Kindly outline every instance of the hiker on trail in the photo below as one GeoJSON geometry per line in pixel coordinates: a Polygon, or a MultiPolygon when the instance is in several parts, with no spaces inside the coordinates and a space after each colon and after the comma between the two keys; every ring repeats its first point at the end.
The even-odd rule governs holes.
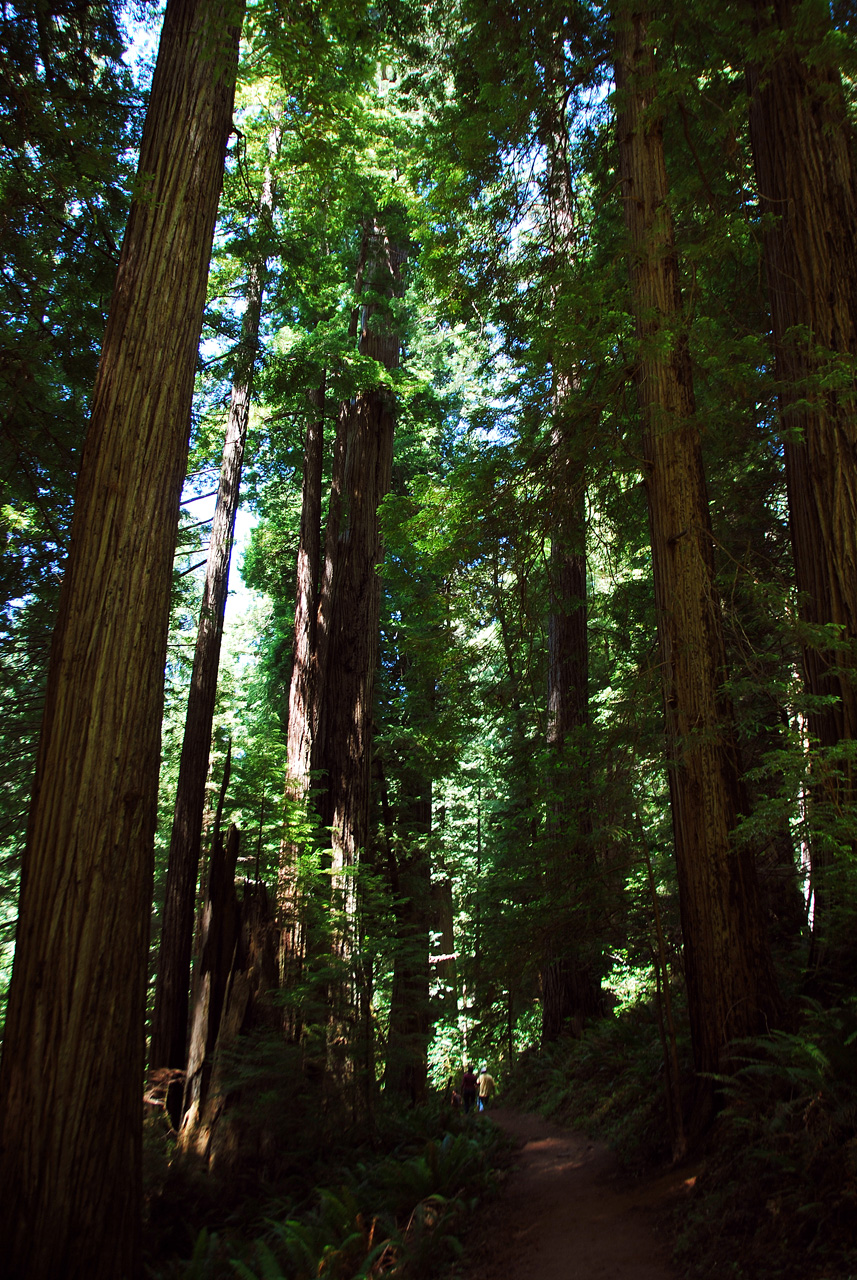
{"type": "Polygon", "coordinates": [[[478,1086],[477,1079],[472,1065],[468,1065],[463,1075],[461,1092],[463,1101],[465,1114],[468,1114],[476,1103],[478,1086]]]}
{"type": "Polygon", "coordinates": [[[478,1082],[478,1108],[480,1112],[490,1108],[495,1090],[495,1081],[488,1072],[486,1067],[482,1067],[478,1082]]]}

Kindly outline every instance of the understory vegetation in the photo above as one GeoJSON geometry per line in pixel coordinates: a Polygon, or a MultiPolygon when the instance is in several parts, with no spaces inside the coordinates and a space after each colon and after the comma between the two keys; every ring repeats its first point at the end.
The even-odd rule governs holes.
{"type": "Polygon", "coordinates": [[[634,1176],[686,1166],[695,1178],[670,1227],[685,1276],[824,1280],[857,1272],[857,309],[857,24],[850,4],[822,0],[650,3],[579,0],[166,0],[9,0],[0,10],[0,1080],[0,1272],[5,1280],[97,1280],[438,1276],[462,1254],[475,1205],[493,1194],[508,1154],[494,1126],[461,1110],[483,1072],[508,1100],[604,1137],[634,1176]]]}
{"type": "MultiPolygon", "coordinates": [[[[719,1081],[723,1107],[707,1137],[677,1168],[686,1175],[685,1188],[657,1206],[660,1228],[670,1236],[677,1273],[689,1280],[800,1280],[825,1280],[852,1275],[857,1267],[857,1070],[855,1066],[857,1008],[851,999],[828,1010],[810,1002],[800,1011],[798,1031],[780,1032],[734,1045],[735,1071],[719,1081]]],[[[588,1030],[579,1041],[561,1043],[544,1052],[534,1051],[521,1060],[507,1097],[519,1106],[534,1106],[546,1117],[604,1140],[616,1151],[630,1179],[654,1179],[672,1167],[663,1053],[654,1008],[645,1002],[588,1030]]]]}
{"type": "MultiPolygon", "coordinates": [[[[683,1188],[655,1204],[656,1225],[670,1238],[676,1272],[690,1280],[830,1280],[851,1274],[857,1264],[857,1072],[854,1067],[857,1009],[853,1000],[825,1011],[810,1003],[801,1013],[800,1030],[735,1045],[736,1070],[722,1081],[722,1112],[703,1142],[676,1167],[672,1163],[663,1049],[655,1004],[645,999],[588,1028],[580,1038],[525,1050],[501,1080],[500,1105],[535,1111],[563,1127],[578,1129],[609,1144],[632,1182],[655,1181],[674,1166],[685,1176],[683,1188]]],[[[171,1162],[160,1116],[148,1121],[146,1259],[150,1280],[220,1280],[227,1277],[297,1280],[399,1276],[407,1280],[466,1273],[468,1233],[477,1217],[497,1196],[515,1152],[488,1115],[465,1117],[442,1096],[415,1111],[381,1109],[372,1134],[337,1142],[307,1095],[276,1119],[289,1094],[280,1073],[276,1089],[254,1093],[248,1109],[237,1108],[237,1122],[269,1135],[263,1164],[221,1179],[193,1163],[171,1162]]],[[[689,1080],[689,1043],[680,1050],[689,1080]]]]}
{"type": "MultiPolygon", "coordinates": [[[[266,1156],[261,1179],[258,1166],[246,1182],[232,1171],[227,1182],[187,1163],[167,1162],[157,1119],[148,1135],[147,1274],[154,1280],[215,1280],[235,1276],[248,1280],[305,1280],[320,1276],[336,1280],[395,1275],[422,1280],[439,1275],[463,1250],[462,1238],[475,1208],[495,1193],[496,1174],[508,1145],[492,1124],[459,1114],[446,1101],[428,1104],[414,1112],[382,1112],[371,1135],[337,1142],[321,1117],[292,1112],[289,1134],[281,1134],[282,1148],[266,1156]]],[[[252,1125],[252,1114],[239,1119],[252,1125]]]]}

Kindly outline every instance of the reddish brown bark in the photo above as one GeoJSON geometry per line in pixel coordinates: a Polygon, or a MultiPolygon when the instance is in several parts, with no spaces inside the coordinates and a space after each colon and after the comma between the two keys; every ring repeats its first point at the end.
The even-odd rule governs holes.
{"type": "MultiPolygon", "coordinates": [[[[215,830],[201,923],[199,952],[195,966],[193,1012],[187,1059],[187,1074],[184,1105],[185,1114],[180,1139],[182,1149],[191,1149],[201,1140],[199,1132],[209,1091],[214,1051],[228,995],[240,930],[240,910],[234,882],[241,833],[234,824],[230,826],[224,846],[218,824],[215,830]]],[[[201,1145],[207,1152],[208,1136],[207,1130],[201,1145]]]]}
{"type": "MultiPolygon", "coordinates": [[[[179,1067],[184,1065],[187,1040],[188,989],[193,920],[207,776],[235,518],[237,511],[250,402],[250,377],[234,382],[223,453],[216,508],[212,526],[180,763],[169,857],[149,1055],[150,1067],[179,1067]]],[[[246,336],[256,345],[261,298],[259,289],[247,303],[254,308],[246,336]]]]}
{"type": "MultiPolygon", "coordinates": [[[[380,594],[377,566],[382,557],[378,509],[390,486],[395,415],[393,395],[385,385],[359,392],[348,413],[344,453],[342,514],[329,589],[329,624],[318,644],[324,647],[324,665],[319,664],[318,728],[313,745],[313,764],[325,779],[319,806],[322,825],[331,831],[332,908],[334,924],[332,951],[343,977],[331,987],[331,1048],[340,1061],[330,1061],[334,1076],[347,1076],[348,1028],[355,1020],[354,993],[350,973],[356,900],[353,873],[368,839],[374,682],[377,662],[380,594]]],[[[386,302],[401,291],[405,252],[391,241],[385,228],[376,222],[367,227],[365,284],[372,292],[361,311],[360,351],[391,371],[399,364],[400,334],[386,302]]]]}
{"type": "MultiPolygon", "coordinates": [[[[852,362],[857,352],[857,178],[840,73],[821,41],[830,24],[829,8],[819,5],[813,23],[796,26],[793,0],[753,1],[754,30],[762,64],[748,68],[751,137],[762,212],[765,216],[764,249],[778,374],[794,565],[802,619],[807,627],[804,655],[806,686],[812,697],[831,699],[829,707],[814,706],[809,715],[810,734],[826,749],[857,737],[857,698],[854,645],[857,640],[857,392],[852,362]],[[830,626],[837,635],[818,635],[820,626],[830,626]]],[[[853,768],[840,765],[839,775],[816,768],[818,786],[837,812],[854,798],[853,768]]],[[[818,843],[813,851],[817,931],[826,932],[830,902],[823,879],[828,857],[818,843]]]]}
{"type": "Polygon", "coordinates": [[[306,430],[300,535],[297,568],[294,655],[289,704],[288,745],[289,774],[303,792],[307,783],[311,760],[314,701],[314,691],[311,671],[317,651],[316,636],[321,554],[321,524],[325,386],[323,382],[319,388],[309,393],[310,417],[306,430]]]}
{"type": "MultiPolygon", "coordinates": [[[[309,751],[311,769],[318,769],[321,756],[321,721],[324,699],[324,678],[327,668],[337,571],[339,541],[343,515],[346,456],[349,428],[353,407],[349,401],[340,405],[335,432],[331,479],[321,570],[315,614],[315,646],[310,659],[311,671],[307,701],[310,734],[309,751]]],[[[358,296],[361,292],[366,259],[367,239],[363,236],[355,281],[355,291],[358,296]]],[[[349,327],[349,339],[357,340],[361,309],[355,307],[352,311],[349,327]]]]}
{"type": "MultiPolygon", "coordinates": [[[[347,420],[343,482],[344,510],[336,546],[324,662],[320,675],[324,687],[317,739],[318,764],[327,774],[322,820],[332,828],[335,871],[351,867],[367,837],[373,688],[378,646],[379,588],[376,567],[382,556],[378,510],[390,487],[394,417],[393,394],[381,386],[358,393],[347,420]]],[[[384,228],[375,223],[367,232],[366,282],[378,295],[390,297],[399,292],[405,253],[391,243],[384,228]]],[[[360,351],[391,371],[399,365],[399,332],[374,300],[362,308],[360,351]]]]}
{"type": "Polygon", "coordinates": [[[642,424],[658,633],[663,677],[666,743],[694,1060],[699,1072],[722,1071],[729,1041],[764,1031],[778,1015],[778,999],[752,856],[730,841],[743,798],[730,707],[722,692],[726,655],[718,600],[714,585],[713,550],[687,340],[684,332],[677,260],[669,202],[655,64],[645,14],[628,4],[617,11],[617,128],[633,307],[638,339],[636,382],[642,424]]]}
{"type": "MultiPolygon", "coordinates": [[[[297,572],[293,656],[289,703],[285,800],[299,821],[311,822],[309,791],[313,770],[319,769],[320,749],[319,733],[336,574],[337,552],[342,514],[347,432],[353,406],[346,402],[341,405],[336,424],[330,492],[322,561],[320,534],[324,439],[323,431],[324,385],[307,397],[321,416],[310,416],[305,442],[300,535],[297,572]]],[[[307,945],[304,904],[300,900],[298,864],[302,843],[287,830],[281,846],[278,879],[278,910],[283,926],[281,965],[283,986],[289,987],[300,973],[307,945]]],[[[360,294],[365,264],[366,240],[364,236],[356,274],[356,292],[360,294]]],[[[349,337],[356,340],[359,311],[354,308],[349,325],[349,337]]],[[[299,1031],[295,1021],[291,1033],[299,1031]]]]}
{"type": "Polygon", "coordinates": [[[24,864],[18,934],[0,1080],[2,1173],[0,1216],[4,1275],[29,1280],[125,1280],[140,1273],[141,1111],[146,973],[163,686],[173,556],[189,432],[190,409],[210,250],[232,107],[241,8],[211,0],[169,0],[141,148],[137,196],[126,231],[93,399],[92,417],[81,462],[71,540],[54,640],[24,864]]]}
{"type": "MultiPolygon", "coordinates": [[[[149,1053],[150,1068],[181,1068],[186,1064],[189,976],[206,785],[235,521],[238,505],[267,265],[263,259],[251,263],[239,353],[232,387],[215,512],[213,518],[181,754],[170,846],[149,1053]]],[[[260,223],[269,220],[275,199],[271,172],[267,173],[259,205],[260,223]]],[[[278,149],[281,131],[274,129],[269,144],[272,153],[278,149]]]]}
{"type": "MultiPolygon", "coordinates": [[[[299,818],[306,818],[311,772],[313,734],[318,672],[317,651],[319,585],[321,561],[321,517],[324,450],[324,419],[325,385],[308,394],[310,414],[306,429],[300,531],[297,570],[293,659],[290,687],[287,738],[287,771],[285,797],[299,818]]],[[[283,929],[282,960],[282,985],[290,987],[299,974],[304,950],[302,910],[299,900],[298,867],[301,843],[287,832],[280,853],[278,880],[278,911],[283,929]]]]}
{"type": "Polygon", "coordinates": [[[265,885],[245,883],[241,902],[237,895],[234,880],[241,833],[232,824],[224,846],[217,828],[213,845],[194,973],[194,991],[185,1096],[185,1112],[177,1146],[185,1157],[206,1162],[211,1170],[225,1176],[243,1159],[259,1167],[260,1145],[270,1147],[257,1127],[235,1113],[240,1090],[236,1083],[235,1061],[241,1035],[258,1026],[280,1028],[281,1011],[265,997],[279,985],[277,959],[279,931],[272,918],[265,885]]]}

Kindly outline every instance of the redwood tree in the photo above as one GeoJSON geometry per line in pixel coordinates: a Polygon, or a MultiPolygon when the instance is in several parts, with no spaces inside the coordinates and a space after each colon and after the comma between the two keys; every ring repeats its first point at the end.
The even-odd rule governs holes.
{"type": "Polygon", "coordinates": [[[631,4],[621,7],[616,19],[616,123],[633,308],[637,335],[636,383],[643,438],[644,476],[648,500],[656,608],[663,687],[666,746],[694,1060],[699,1073],[724,1069],[724,1054],[731,1040],[765,1031],[778,1014],[778,997],[751,852],[731,840],[743,799],[731,709],[723,693],[725,652],[719,603],[714,585],[713,547],[687,337],[684,331],[678,268],[663,147],[663,121],[647,15],[631,4]]]}
{"type": "MultiPolygon", "coordinates": [[[[305,434],[301,514],[297,563],[293,655],[288,707],[286,800],[296,806],[299,814],[304,815],[308,799],[318,679],[318,615],[321,560],[321,518],[324,451],[324,419],[325,381],[307,395],[309,414],[305,434]]],[[[278,883],[278,911],[284,931],[282,952],[283,986],[290,987],[300,971],[304,945],[304,930],[299,900],[298,872],[299,844],[287,831],[280,852],[278,883]]]]}
{"type": "Polygon", "coordinates": [[[428,846],[432,820],[431,783],[417,776],[405,774],[403,786],[410,782],[416,794],[406,796],[397,816],[400,835],[398,846],[390,852],[391,886],[394,896],[395,936],[394,972],[391,993],[387,1053],[384,1084],[387,1095],[397,1095],[413,1107],[425,1101],[428,1082],[427,1050],[430,1038],[430,958],[431,859],[428,846]]]}
{"type": "MultiPolygon", "coordinates": [[[[855,685],[855,646],[857,642],[857,389],[853,370],[857,347],[857,172],[840,74],[824,36],[831,27],[827,4],[752,0],[755,60],[748,68],[751,140],[764,222],[764,252],[778,375],[793,557],[802,620],[805,625],[804,664],[807,689],[815,701],[809,713],[810,733],[824,749],[857,738],[857,689],[855,685]]],[[[837,811],[854,798],[853,767],[846,758],[816,770],[817,780],[837,811]]],[[[829,928],[825,868],[831,855],[816,842],[813,852],[816,934],[829,928]]]]}
{"type": "MultiPolygon", "coordinates": [[[[250,262],[241,337],[231,392],[215,512],[213,518],[185,723],[170,845],[149,1054],[149,1068],[184,1068],[186,1055],[190,966],[195,895],[200,857],[201,834],[231,556],[249,417],[267,268],[264,250],[250,262]]],[[[273,212],[275,192],[270,166],[266,173],[258,209],[260,232],[265,235],[273,212]]],[[[274,158],[283,130],[277,124],[269,137],[269,154],[274,158]]]]}
{"type": "MultiPolygon", "coordinates": [[[[571,1029],[579,1035],[584,1021],[602,1011],[600,977],[581,929],[572,929],[566,903],[555,896],[573,882],[576,896],[583,896],[589,859],[586,842],[592,827],[586,784],[586,767],[581,768],[589,723],[586,525],[586,488],[585,447],[581,444],[580,378],[565,350],[561,334],[553,332],[551,343],[553,421],[551,428],[550,525],[547,740],[554,761],[553,792],[549,799],[546,877],[551,916],[556,911],[559,924],[547,929],[542,973],[542,1041],[548,1043],[571,1029]]],[[[546,203],[552,310],[555,316],[563,274],[573,268],[576,252],[574,197],[568,153],[568,130],[565,116],[566,82],[561,38],[551,35],[545,62],[545,116],[541,132],[547,152],[546,203]]]]}
{"type": "MultiPolygon", "coordinates": [[[[358,393],[347,413],[342,481],[342,515],[333,560],[329,599],[329,622],[325,627],[325,664],[319,671],[318,729],[313,744],[313,768],[321,771],[324,781],[319,807],[321,823],[331,830],[335,957],[346,974],[351,964],[355,902],[353,876],[369,834],[369,820],[374,682],[378,651],[380,587],[376,568],[382,556],[378,510],[390,487],[395,416],[392,391],[380,378],[378,384],[358,393]]],[[[361,313],[359,350],[389,372],[399,363],[400,335],[389,302],[401,292],[405,252],[378,218],[368,220],[365,232],[364,302],[361,313]]],[[[353,1017],[352,994],[346,978],[332,987],[332,1043],[345,1043],[337,1029],[353,1017]]]]}
{"type": "Polygon", "coordinates": [[[168,0],[140,156],[137,193],[123,243],[78,481],[71,539],[54,639],[22,878],[21,901],[0,1081],[0,1222],[4,1275],[29,1280],[122,1280],[141,1272],[139,1237],[141,1202],[141,1094],[147,957],[163,686],[173,556],[189,433],[191,399],[209,259],[232,108],[242,7],[219,0],[168,0]]]}

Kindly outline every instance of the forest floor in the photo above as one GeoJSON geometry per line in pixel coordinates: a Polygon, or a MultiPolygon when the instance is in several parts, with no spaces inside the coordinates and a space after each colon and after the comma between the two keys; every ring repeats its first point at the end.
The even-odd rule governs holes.
{"type": "Polygon", "coordinates": [[[608,1148],[581,1133],[552,1125],[537,1115],[499,1106],[491,1114],[491,1121],[513,1138],[518,1146],[505,1173],[505,1185],[497,1198],[476,1210],[479,1218],[467,1232],[464,1255],[453,1272],[461,1280],[604,1280],[679,1280],[679,1273],[669,1264],[670,1240],[664,1225],[669,1213],[693,1185],[695,1171],[684,1166],[641,1181],[631,1181],[608,1148]]]}

